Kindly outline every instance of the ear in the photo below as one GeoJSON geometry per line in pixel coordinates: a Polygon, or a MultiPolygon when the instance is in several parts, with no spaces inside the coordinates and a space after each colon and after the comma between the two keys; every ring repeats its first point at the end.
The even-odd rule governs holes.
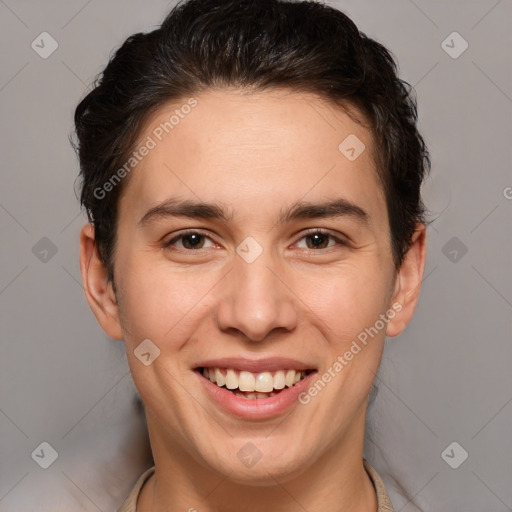
{"type": "Polygon", "coordinates": [[[386,336],[392,337],[397,336],[403,331],[410,321],[413,315],[419,297],[425,264],[426,254],[426,224],[418,224],[412,238],[412,243],[404,259],[396,277],[393,295],[390,305],[390,307],[398,313],[387,323],[386,336]]]}
{"type": "Polygon", "coordinates": [[[92,224],[86,224],[82,229],[80,235],[80,264],[82,280],[86,297],[90,307],[104,331],[112,338],[122,340],[123,336],[119,316],[117,301],[113,288],[112,283],[107,277],[108,276],[106,268],[100,258],[95,240],[94,228],[92,224]]]}

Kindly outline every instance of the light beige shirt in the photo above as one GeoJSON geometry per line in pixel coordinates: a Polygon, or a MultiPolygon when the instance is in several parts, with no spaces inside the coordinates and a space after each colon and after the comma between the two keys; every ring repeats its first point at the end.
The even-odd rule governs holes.
{"type": "MultiPolygon", "coordinates": [[[[364,466],[376,490],[378,509],[377,507],[377,512],[393,512],[392,506],[382,481],[376,470],[365,460],[363,460],[364,466]]],[[[138,480],[125,501],[117,511],[118,512],[136,512],[137,499],[144,484],[153,474],[155,467],[153,466],[143,473],[138,480]]]]}

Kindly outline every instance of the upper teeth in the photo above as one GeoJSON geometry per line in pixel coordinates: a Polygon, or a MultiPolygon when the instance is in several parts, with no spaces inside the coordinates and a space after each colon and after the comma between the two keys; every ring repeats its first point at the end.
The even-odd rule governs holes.
{"type": "Polygon", "coordinates": [[[211,381],[221,387],[226,386],[227,389],[233,390],[238,388],[240,391],[255,392],[270,392],[292,386],[301,380],[306,376],[306,371],[286,370],[281,370],[274,372],[263,372],[256,374],[246,371],[240,371],[232,369],[208,368],[203,368],[202,374],[211,381]]]}

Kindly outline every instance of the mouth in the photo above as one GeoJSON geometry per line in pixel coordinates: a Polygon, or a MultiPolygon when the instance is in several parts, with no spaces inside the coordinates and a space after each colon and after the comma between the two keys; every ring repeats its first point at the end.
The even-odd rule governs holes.
{"type": "Polygon", "coordinates": [[[195,369],[201,376],[208,380],[219,388],[227,390],[236,396],[248,400],[263,400],[275,397],[284,391],[297,385],[317,370],[311,369],[283,369],[271,371],[254,372],[232,368],[212,367],[202,366],[195,369]]]}
{"type": "MultiPolygon", "coordinates": [[[[212,406],[217,410],[240,419],[251,421],[266,421],[287,414],[293,409],[300,405],[299,397],[312,383],[318,370],[314,365],[296,359],[276,356],[269,356],[264,359],[255,359],[244,357],[228,357],[199,361],[191,368],[199,381],[200,387],[208,398],[212,406]]],[[[300,412],[304,414],[305,409],[301,407],[300,412]]]]}

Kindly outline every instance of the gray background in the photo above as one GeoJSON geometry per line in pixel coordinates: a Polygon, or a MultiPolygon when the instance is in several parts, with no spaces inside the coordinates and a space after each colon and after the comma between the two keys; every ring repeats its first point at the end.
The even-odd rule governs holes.
{"type": "MultiPolygon", "coordinates": [[[[438,219],[428,228],[428,260],[420,303],[414,320],[400,337],[388,340],[379,379],[376,399],[370,410],[366,456],[382,474],[396,511],[512,511],[512,379],[511,364],[512,300],[511,247],[512,219],[512,58],[512,2],[508,0],[451,1],[429,0],[358,1],[346,0],[330,3],[349,14],[363,32],[385,44],[398,58],[401,76],[416,88],[419,103],[420,127],[432,153],[433,169],[424,191],[427,204],[438,219]],[[456,30],[470,46],[457,59],[464,41],[449,35],[456,30]],[[461,465],[465,449],[469,456],[461,465]]],[[[168,1],[0,0],[1,74],[0,78],[1,148],[0,220],[2,233],[0,291],[2,351],[0,362],[0,511],[114,511],[142,471],[149,465],[144,424],[134,402],[134,390],[121,342],[109,340],[96,323],[81,289],[78,259],[78,233],[85,220],[73,190],[79,166],[67,138],[71,130],[73,110],[96,74],[102,70],[114,48],[133,32],[154,29],[172,5],[168,1]],[[45,30],[59,43],[56,51],[44,60],[30,45],[45,30]],[[48,470],[38,466],[52,456],[47,448],[39,458],[41,442],[48,442],[59,454],[48,470]]]]}

